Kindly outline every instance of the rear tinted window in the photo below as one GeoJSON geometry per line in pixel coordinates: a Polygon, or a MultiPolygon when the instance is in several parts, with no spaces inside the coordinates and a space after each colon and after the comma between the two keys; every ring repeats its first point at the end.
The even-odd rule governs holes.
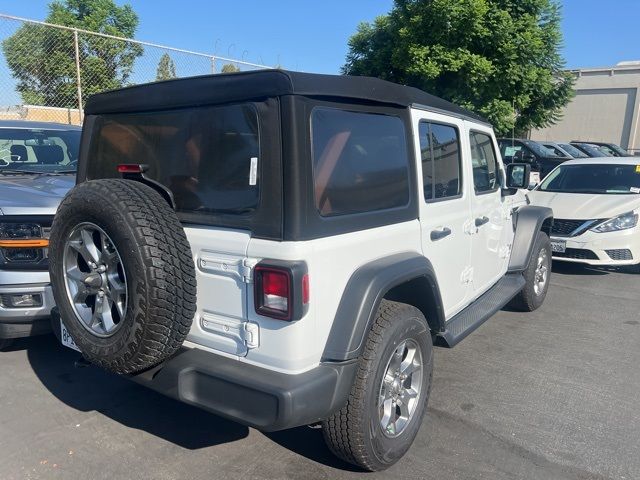
{"type": "Polygon", "coordinates": [[[342,215],[387,209],[407,205],[409,201],[409,162],[404,122],[398,117],[379,114],[353,112],[319,107],[312,111],[312,146],[315,200],[317,209],[324,216],[342,215]]]}
{"type": "Polygon", "coordinates": [[[251,104],[243,104],[150,113],[105,115],[97,119],[88,169],[88,178],[101,178],[118,177],[117,164],[146,164],[150,166],[148,175],[172,190],[178,210],[190,212],[210,212],[243,213],[251,211],[257,206],[259,198],[259,164],[260,158],[258,117],[256,109],[251,104]]]}

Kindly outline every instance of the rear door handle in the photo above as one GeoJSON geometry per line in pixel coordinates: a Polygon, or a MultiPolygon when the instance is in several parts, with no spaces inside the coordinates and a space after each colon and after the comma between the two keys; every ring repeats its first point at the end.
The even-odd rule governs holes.
{"type": "Polygon", "coordinates": [[[475,225],[476,227],[480,227],[488,223],[489,222],[489,218],[485,216],[481,216],[483,217],[476,218],[475,221],[475,225]]]}
{"type": "Polygon", "coordinates": [[[447,227],[443,227],[443,228],[432,230],[430,234],[430,237],[432,241],[436,241],[444,238],[448,236],[452,233],[451,229],[447,227]]]}

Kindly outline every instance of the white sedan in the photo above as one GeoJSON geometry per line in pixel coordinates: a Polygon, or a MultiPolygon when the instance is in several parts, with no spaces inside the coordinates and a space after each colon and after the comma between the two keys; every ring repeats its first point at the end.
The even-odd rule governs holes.
{"type": "Polygon", "coordinates": [[[554,214],[554,223],[551,233],[553,259],[595,265],[640,265],[640,228],[638,224],[640,209],[640,158],[614,158],[608,157],[570,160],[560,165],[551,172],[536,189],[529,193],[531,204],[553,208],[554,214]]]}

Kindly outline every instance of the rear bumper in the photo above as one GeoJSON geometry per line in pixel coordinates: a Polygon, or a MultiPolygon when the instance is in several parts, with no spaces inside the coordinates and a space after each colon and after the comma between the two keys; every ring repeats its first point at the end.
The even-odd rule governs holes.
{"type": "MultiPolygon", "coordinates": [[[[49,317],[54,304],[53,294],[49,283],[37,283],[31,284],[9,283],[11,284],[0,284],[0,295],[14,294],[37,294],[41,295],[42,301],[42,306],[36,307],[19,308],[7,307],[0,305],[0,339],[18,338],[44,334],[50,332],[50,324],[49,317]]],[[[16,272],[16,277],[9,280],[17,280],[21,272],[16,272]]],[[[4,272],[3,280],[6,280],[7,274],[15,272],[4,272]]],[[[45,272],[47,282],[49,274],[45,272]]]]}
{"type": "Polygon", "coordinates": [[[326,418],[346,403],[356,371],[356,362],[333,364],[323,364],[310,371],[296,375],[283,374],[221,356],[199,349],[184,349],[157,369],[129,377],[134,381],[161,393],[246,425],[265,431],[277,431],[317,422],[326,418]]]}
{"type": "MultiPolygon", "coordinates": [[[[317,422],[326,418],[345,404],[355,378],[357,361],[334,363],[323,363],[311,370],[297,375],[289,375],[258,367],[236,359],[224,357],[198,348],[182,348],[176,355],[162,364],[142,373],[127,376],[133,381],[165,395],[243,424],[265,431],[277,431],[317,422]]],[[[56,308],[52,317],[54,332],[59,336],[59,316],[56,308]]]]}

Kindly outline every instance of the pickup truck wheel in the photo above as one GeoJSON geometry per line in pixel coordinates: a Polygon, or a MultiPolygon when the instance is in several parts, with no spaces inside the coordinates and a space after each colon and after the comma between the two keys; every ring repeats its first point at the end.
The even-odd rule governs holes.
{"type": "Polygon", "coordinates": [[[370,471],[384,470],[398,461],[411,446],[421,425],[430,393],[433,360],[432,355],[432,339],[426,320],[419,310],[410,305],[383,300],[374,323],[368,335],[363,353],[360,358],[356,378],[346,405],[323,422],[323,432],[326,443],[334,454],[345,461],[370,471]]]}
{"type": "Polygon", "coordinates": [[[11,345],[12,345],[14,340],[12,339],[0,339],[0,351],[1,351],[7,348],[11,345]]]}
{"type": "Polygon", "coordinates": [[[552,254],[551,249],[550,240],[547,234],[543,232],[538,232],[531,261],[524,273],[526,283],[523,289],[509,304],[510,307],[521,311],[533,311],[539,308],[545,300],[549,285],[551,273],[551,260],[552,254]]]}
{"type": "Polygon", "coordinates": [[[143,184],[132,180],[105,179],[80,183],[64,198],[55,217],[50,240],[50,271],[54,296],[65,326],[87,360],[117,373],[133,373],[156,365],[177,351],[189,331],[195,311],[196,301],[195,269],[189,244],[176,214],[158,192],[143,184]]]}

